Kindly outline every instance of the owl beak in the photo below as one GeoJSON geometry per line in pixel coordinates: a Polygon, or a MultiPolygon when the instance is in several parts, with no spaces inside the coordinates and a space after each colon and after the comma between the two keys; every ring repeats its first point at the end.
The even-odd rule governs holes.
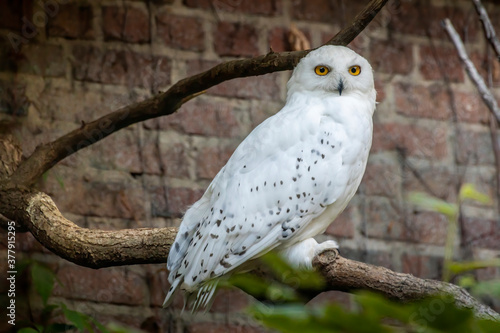
{"type": "Polygon", "coordinates": [[[337,89],[339,93],[339,96],[343,95],[342,94],[342,92],[344,88],[344,84],[342,79],[340,79],[338,84],[337,89]]]}

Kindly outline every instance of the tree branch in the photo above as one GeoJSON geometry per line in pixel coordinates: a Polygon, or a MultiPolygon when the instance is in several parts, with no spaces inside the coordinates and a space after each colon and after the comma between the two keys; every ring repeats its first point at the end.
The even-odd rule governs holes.
{"type": "Polygon", "coordinates": [[[497,58],[500,62],[500,42],[497,36],[494,28],[490,20],[487,12],[480,0],[472,0],[476,8],[479,18],[483,22],[483,27],[486,37],[495,51],[497,58]]]}
{"type": "Polygon", "coordinates": [[[443,22],[443,25],[449,36],[456,48],[459,56],[470,78],[474,83],[480,94],[484,102],[495,116],[498,122],[500,120],[500,109],[497,102],[495,98],[491,92],[488,88],[485,82],[468,56],[463,43],[460,37],[456,31],[453,25],[449,19],[445,19],[443,22]]]}
{"type": "Polygon", "coordinates": [[[493,320],[500,320],[500,315],[474,298],[466,291],[461,287],[441,281],[418,278],[410,274],[398,273],[383,267],[375,266],[352,260],[347,259],[339,256],[337,251],[332,250],[328,250],[315,257],[313,261],[313,265],[327,281],[328,288],[341,291],[368,290],[380,293],[392,299],[405,302],[422,299],[434,295],[452,296],[455,300],[457,306],[471,309],[477,317],[493,320]]]}
{"type": "MultiPolygon", "coordinates": [[[[64,158],[94,143],[123,128],[135,123],[149,119],[174,113],[183,103],[192,98],[191,96],[225,81],[236,78],[261,75],[284,70],[291,70],[310,50],[278,53],[273,52],[249,59],[235,60],[220,64],[202,73],[182,80],[173,85],[168,91],[139,103],[133,104],[120,109],[89,123],[84,124],[79,128],[52,142],[39,146],[27,160],[20,164],[12,177],[14,183],[28,186],[32,185],[48,170],[64,158]]],[[[353,23],[342,30],[326,44],[347,45],[368,25],[388,0],[372,0],[356,17],[353,23]]]]}

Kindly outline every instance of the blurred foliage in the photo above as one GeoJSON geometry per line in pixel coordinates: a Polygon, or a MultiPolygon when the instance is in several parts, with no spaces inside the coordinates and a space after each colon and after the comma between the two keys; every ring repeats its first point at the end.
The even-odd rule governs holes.
{"type": "Polygon", "coordinates": [[[441,332],[468,333],[472,332],[483,333],[500,332],[500,323],[475,317],[470,309],[457,308],[452,299],[444,297],[436,297],[408,304],[403,304],[391,301],[377,294],[368,292],[362,292],[355,295],[355,310],[348,310],[337,304],[329,304],[308,307],[301,304],[271,306],[260,303],[251,307],[249,311],[253,316],[267,327],[283,332],[331,332],[366,333],[408,332],[435,333],[441,332]]]}
{"type": "MultiPolygon", "coordinates": [[[[383,333],[392,332],[410,332],[433,333],[446,332],[467,333],[471,332],[486,333],[500,332],[500,323],[475,317],[471,309],[457,308],[453,298],[442,295],[411,303],[405,304],[387,299],[383,296],[372,292],[364,291],[357,292],[353,297],[354,303],[353,309],[347,309],[339,304],[331,303],[320,305],[305,305],[308,299],[303,296],[304,292],[321,291],[324,283],[321,276],[312,271],[297,270],[291,267],[281,258],[275,254],[268,254],[263,257],[264,270],[273,274],[259,276],[249,273],[234,275],[228,282],[262,300],[252,306],[247,310],[253,317],[267,327],[282,332],[298,333],[311,332],[383,333]]],[[[500,283],[494,287],[500,289],[500,283]]],[[[486,285],[484,290],[490,290],[486,285]]],[[[474,282],[475,287],[480,286],[474,282]]]]}
{"type": "Polygon", "coordinates": [[[40,316],[30,322],[26,321],[21,321],[16,323],[17,333],[46,333],[73,332],[77,331],[95,333],[93,332],[112,333],[133,333],[138,331],[129,328],[111,324],[105,326],[90,316],[78,311],[72,310],[62,303],[50,304],[49,299],[56,283],[64,287],[61,282],[57,279],[55,273],[46,265],[42,263],[31,259],[27,259],[17,263],[16,266],[18,274],[22,274],[25,270],[29,270],[30,279],[31,283],[30,287],[41,300],[42,306],[40,316]]]}
{"type": "MultiPolygon", "coordinates": [[[[262,301],[250,307],[248,311],[253,317],[267,327],[283,332],[348,332],[352,333],[403,332],[435,333],[446,332],[467,333],[471,332],[486,333],[500,332],[500,322],[476,318],[472,310],[456,307],[453,298],[446,296],[437,296],[423,300],[406,304],[389,300],[378,294],[365,291],[354,293],[352,309],[347,309],[339,304],[305,305],[309,298],[305,297],[321,290],[325,283],[316,272],[295,270],[276,254],[268,254],[261,259],[262,270],[271,274],[242,274],[231,277],[228,282],[247,292],[262,301]]],[[[444,214],[448,220],[448,235],[445,248],[445,271],[442,278],[448,282],[452,276],[462,274],[476,269],[500,265],[500,260],[496,259],[464,262],[453,261],[453,252],[457,231],[461,203],[469,200],[485,204],[490,202],[489,197],[477,191],[471,184],[465,184],[461,189],[456,203],[451,203],[420,193],[411,194],[410,201],[427,210],[444,214]]],[[[500,280],[477,282],[472,275],[463,275],[458,281],[459,285],[468,289],[475,296],[486,295],[500,298],[500,280]]]]}

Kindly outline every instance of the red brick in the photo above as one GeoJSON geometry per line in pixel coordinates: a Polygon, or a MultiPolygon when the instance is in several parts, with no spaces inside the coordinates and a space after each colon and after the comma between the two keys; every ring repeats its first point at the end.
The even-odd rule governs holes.
{"type": "Polygon", "coordinates": [[[165,44],[172,47],[186,50],[199,51],[204,50],[204,31],[201,19],[192,17],[187,17],[175,16],[167,12],[160,14],[156,17],[157,32],[158,36],[162,39],[165,44]]]}
{"type": "Polygon", "coordinates": [[[419,68],[422,75],[426,80],[437,80],[457,82],[464,82],[464,72],[463,67],[459,59],[455,48],[451,47],[432,46],[422,45],[420,48],[420,56],[421,60],[419,68]]]}
{"type": "Polygon", "coordinates": [[[476,123],[488,124],[490,111],[489,110],[483,101],[479,93],[477,92],[473,93],[459,92],[455,92],[454,95],[456,107],[457,117],[459,121],[467,122],[476,123]]]}
{"type": "Polygon", "coordinates": [[[366,216],[368,217],[368,221],[366,224],[366,236],[376,238],[387,240],[400,240],[404,239],[404,230],[403,219],[404,217],[397,202],[384,198],[376,198],[372,197],[368,201],[366,216]]]}
{"type": "Polygon", "coordinates": [[[420,255],[407,254],[403,254],[401,259],[402,261],[402,268],[404,273],[409,273],[416,276],[421,278],[436,279],[441,279],[443,258],[420,255]]]}
{"type": "Polygon", "coordinates": [[[183,105],[179,111],[172,115],[159,118],[159,129],[173,129],[183,133],[209,136],[226,137],[237,137],[241,134],[243,125],[236,117],[237,110],[233,109],[228,103],[214,101],[207,99],[197,99],[183,105]]]}
{"type": "MultiPolygon", "coordinates": [[[[172,217],[172,213],[170,211],[167,201],[166,189],[163,185],[158,187],[151,187],[147,189],[148,194],[149,193],[151,205],[151,213],[152,217],[172,217]]],[[[175,215],[178,216],[178,214],[175,215]]]]}
{"type": "Polygon", "coordinates": [[[423,243],[439,245],[444,245],[446,240],[448,221],[446,217],[442,214],[431,212],[422,212],[418,213],[416,212],[407,217],[405,232],[405,238],[409,241],[419,243],[423,243]]]}
{"type": "Polygon", "coordinates": [[[150,38],[150,29],[149,14],[144,10],[142,10],[133,6],[107,6],[102,8],[104,40],[122,40],[126,42],[139,43],[149,42],[150,38]]]}
{"type": "Polygon", "coordinates": [[[495,159],[492,149],[491,133],[484,131],[474,131],[462,129],[457,134],[457,145],[460,149],[457,149],[457,163],[465,165],[494,165],[495,159]]]}
{"type": "Polygon", "coordinates": [[[220,0],[215,1],[211,0],[184,0],[183,2],[187,7],[196,8],[201,8],[207,10],[215,10],[217,16],[220,12],[233,13],[243,13],[270,16],[275,16],[282,13],[282,4],[281,0],[260,1],[220,0]]]}
{"type": "Polygon", "coordinates": [[[198,178],[203,179],[213,179],[220,170],[227,162],[231,156],[235,149],[235,147],[227,146],[218,146],[214,147],[207,147],[201,148],[198,154],[196,161],[197,172],[196,173],[198,178]]]}
{"type": "Polygon", "coordinates": [[[73,62],[74,74],[75,79],[78,80],[110,84],[119,84],[126,85],[130,87],[144,87],[157,91],[159,87],[169,84],[170,80],[170,62],[167,58],[148,55],[137,54],[129,51],[101,50],[95,47],[83,46],[75,46],[73,50],[73,56],[76,60],[73,62]]]}
{"type": "Polygon", "coordinates": [[[476,39],[479,28],[479,21],[473,8],[471,3],[469,3],[469,9],[464,9],[459,6],[449,7],[451,6],[440,7],[431,5],[429,1],[410,0],[398,2],[390,12],[388,26],[389,30],[402,34],[410,34],[432,38],[437,38],[449,41],[449,37],[441,25],[441,21],[446,18],[450,19],[460,34],[463,40],[472,40],[476,39]]]}
{"type": "Polygon", "coordinates": [[[377,152],[387,150],[401,149],[411,156],[443,159],[447,154],[447,131],[445,127],[440,125],[433,126],[433,128],[429,128],[417,125],[412,125],[392,123],[383,124],[377,123],[374,126],[374,139],[372,149],[373,152],[377,152]]]}
{"type": "MultiPolygon", "coordinates": [[[[494,52],[478,53],[480,52],[469,52],[470,58],[479,72],[482,77],[489,80],[491,76],[491,82],[494,87],[500,86],[500,62],[496,61],[495,60],[494,52]]],[[[500,29],[495,30],[500,32],[500,29]]]]}
{"type": "MultiPolygon", "coordinates": [[[[59,5],[58,11],[54,10],[52,15],[49,14],[48,23],[48,36],[62,37],[74,39],[90,39],[94,38],[94,32],[92,28],[92,21],[93,13],[92,8],[93,7],[75,4],[70,4],[66,5],[59,5]]],[[[35,10],[35,16],[37,11],[35,10]]]]}
{"type": "Polygon", "coordinates": [[[454,202],[456,199],[458,177],[451,171],[444,167],[431,167],[424,167],[420,168],[416,167],[412,170],[406,169],[404,179],[404,191],[409,192],[425,192],[449,202],[454,202]]]}
{"type": "Polygon", "coordinates": [[[160,154],[161,168],[166,176],[180,178],[189,178],[189,166],[190,164],[188,156],[188,149],[183,139],[174,133],[160,133],[160,137],[159,150],[160,154]]]}
{"type": "Polygon", "coordinates": [[[133,130],[121,130],[90,146],[91,153],[89,156],[91,165],[99,169],[116,170],[125,170],[131,173],[143,173],[142,163],[143,164],[141,153],[139,146],[139,139],[136,132],[133,130]]]}
{"type": "Polygon", "coordinates": [[[23,73],[38,75],[46,77],[61,77],[65,76],[66,68],[62,47],[53,45],[46,45],[30,43],[31,44],[24,45],[21,50],[21,57],[16,61],[17,71],[23,73]]]}
{"type": "Polygon", "coordinates": [[[428,87],[421,85],[414,85],[406,83],[397,83],[394,87],[395,102],[398,113],[408,116],[419,118],[428,118],[442,120],[448,119],[451,115],[452,107],[451,100],[446,87],[442,84],[434,84],[428,87]]]}
{"type": "Polygon", "coordinates": [[[385,100],[386,96],[385,85],[389,83],[386,82],[378,79],[375,79],[375,87],[377,94],[376,100],[378,103],[382,103],[385,100]]]}
{"type": "Polygon", "coordinates": [[[465,246],[470,246],[474,248],[486,248],[500,250],[500,227],[498,221],[493,220],[465,217],[462,225],[463,229],[462,234],[464,237],[462,241],[465,246]]]}
{"type": "Polygon", "coordinates": [[[43,184],[42,190],[52,197],[60,211],[86,216],[114,217],[138,220],[144,218],[145,214],[144,207],[144,203],[145,197],[143,188],[131,181],[120,179],[96,180],[92,180],[92,176],[81,173],[76,174],[72,168],[58,168],[57,172],[49,173],[46,180],[43,184]]]}
{"type": "Polygon", "coordinates": [[[56,275],[61,284],[56,284],[52,295],[71,299],[93,301],[103,303],[107,303],[133,305],[143,305],[146,298],[145,292],[146,288],[145,281],[136,273],[125,268],[103,268],[98,270],[72,265],[67,265],[62,267],[58,270],[56,275]]]}
{"type": "Polygon", "coordinates": [[[213,323],[207,322],[209,323],[194,323],[190,324],[187,328],[187,333],[218,333],[222,332],[247,333],[263,333],[268,331],[263,328],[259,327],[240,324],[230,323],[213,323]]]}
{"type": "Polygon", "coordinates": [[[366,195],[377,195],[392,198],[397,196],[399,192],[399,188],[401,184],[401,172],[398,166],[386,164],[377,164],[369,163],[367,166],[362,183],[361,188],[366,195]]]}
{"type": "Polygon", "coordinates": [[[294,0],[292,8],[292,17],[299,20],[318,21],[329,23],[333,22],[342,26],[346,26],[367,3],[360,1],[350,1],[348,7],[338,2],[340,1],[318,0],[294,0]]]}
{"type": "MultiPolygon", "coordinates": [[[[269,48],[276,52],[294,51],[291,44],[289,39],[290,29],[281,27],[276,27],[269,32],[268,39],[269,48]]],[[[310,32],[301,29],[308,41],[311,41],[311,37],[310,32]]]]}
{"type": "Polygon", "coordinates": [[[359,208],[352,203],[328,226],[328,227],[325,233],[331,235],[335,237],[352,238],[354,237],[354,226],[356,222],[360,220],[359,208]]]}
{"type": "Polygon", "coordinates": [[[376,40],[371,40],[370,47],[370,62],[375,72],[382,72],[392,74],[399,74],[406,75],[410,73],[414,65],[412,48],[412,44],[398,42],[397,40],[391,39],[390,41],[376,40]]]}
{"type": "Polygon", "coordinates": [[[185,188],[181,187],[177,188],[168,187],[167,190],[167,200],[169,212],[174,216],[181,216],[187,209],[190,206],[200,199],[204,192],[203,190],[197,190],[189,188],[185,188]]]}
{"type": "Polygon", "coordinates": [[[141,145],[141,156],[143,169],[144,173],[158,175],[162,174],[162,170],[161,166],[160,161],[161,156],[159,150],[159,146],[158,133],[153,131],[145,131],[141,145]]]}
{"type": "Polygon", "coordinates": [[[162,306],[166,293],[169,287],[168,278],[168,272],[164,264],[160,264],[158,265],[149,265],[145,266],[146,274],[146,281],[149,288],[150,304],[151,306],[158,307],[162,306]]]}
{"type": "Polygon", "coordinates": [[[229,289],[225,288],[222,288],[217,290],[210,312],[230,313],[233,312],[241,312],[245,310],[249,305],[253,299],[251,296],[240,290],[236,288],[229,289]]]}
{"type": "Polygon", "coordinates": [[[258,44],[258,33],[254,26],[240,23],[219,22],[215,33],[214,46],[216,53],[221,56],[240,56],[244,57],[255,56],[259,54],[258,44]]]}

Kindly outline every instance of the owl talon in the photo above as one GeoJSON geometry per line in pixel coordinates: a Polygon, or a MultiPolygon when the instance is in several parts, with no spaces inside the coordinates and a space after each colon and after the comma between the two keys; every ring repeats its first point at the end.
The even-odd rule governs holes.
{"type": "Polygon", "coordinates": [[[316,245],[314,253],[314,256],[316,256],[328,250],[336,250],[338,253],[338,250],[339,246],[337,242],[333,240],[329,240],[322,243],[316,245]]]}

